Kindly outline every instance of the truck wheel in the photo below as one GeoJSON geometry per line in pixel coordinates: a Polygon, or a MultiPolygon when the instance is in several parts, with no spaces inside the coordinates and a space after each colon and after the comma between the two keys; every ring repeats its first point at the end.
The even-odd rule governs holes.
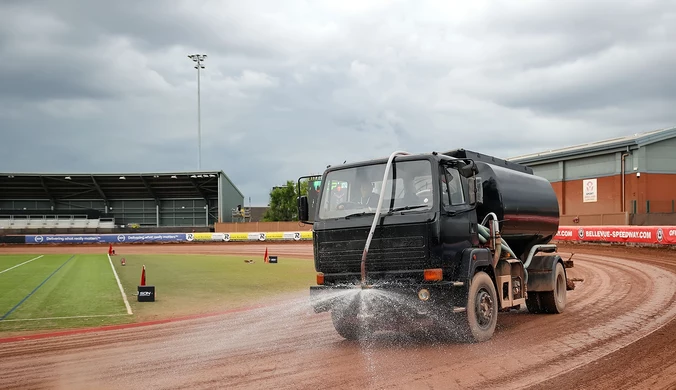
{"type": "Polygon", "coordinates": [[[466,309],[467,327],[468,334],[474,341],[479,342],[487,341],[492,337],[497,323],[498,305],[497,294],[492,280],[487,273],[480,271],[474,275],[469,289],[466,309]]]}
{"type": "Polygon", "coordinates": [[[541,312],[540,298],[538,292],[530,292],[529,291],[528,296],[526,299],[526,306],[529,312],[533,314],[537,314],[541,312]]]}
{"type": "Polygon", "coordinates": [[[342,311],[335,309],[331,311],[332,320],[335,330],[344,338],[348,340],[356,340],[363,338],[371,333],[368,325],[359,323],[357,318],[354,316],[345,315],[342,311]]]}
{"type": "Polygon", "coordinates": [[[547,313],[554,313],[558,314],[563,312],[566,306],[567,300],[567,283],[564,269],[561,263],[557,262],[554,272],[555,272],[555,277],[554,290],[550,292],[540,292],[540,307],[542,312],[547,313]]]}

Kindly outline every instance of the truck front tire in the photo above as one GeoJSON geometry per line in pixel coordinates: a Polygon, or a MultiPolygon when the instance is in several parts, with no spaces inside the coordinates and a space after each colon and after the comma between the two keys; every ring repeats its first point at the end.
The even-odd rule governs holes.
{"type": "Polygon", "coordinates": [[[357,340],[366,338],[372,334],[372,328],[367,324],[360,324],[356,316],[347,314],[345,311],[338,309],[333,309],[331,312],[332,321],[335,329],[339,334],[339,335],[348,340],[357,340]]]}
{"type": "Polygon", "coordinates": [[[489,275],[483,271],[479,271],[473,277],[468,293],[468,299],[466,309],[466,336],[469,336],[470,341],[481,342],[489,340],[493,335],[497,323],[498,309],[499,304],[495,287],[493,282],[489,275]]]}

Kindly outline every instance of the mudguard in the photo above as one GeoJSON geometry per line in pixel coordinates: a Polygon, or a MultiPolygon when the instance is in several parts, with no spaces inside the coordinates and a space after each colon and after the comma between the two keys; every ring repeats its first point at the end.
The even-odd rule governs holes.
{"type": "MultiPolygon", "coordinates": [[[[547,292],[554,291],[555,287],[555,275],[553,271],[559,261],[564,265],[564,263],[560,256],[556,255],[542,255],[540,256],[534,256],[527,270],[528,275],[527,288],[527,292],[547,292]]],[[[566,268],[564,267],[564,274],[567,278],[566,268]]]]}
{"type": "Polygon", "coordinates": [[[493,259],[490,250],[485,248],[467,248],[463,253],[461,263],[455,276],[457,280],[467,283],[471,280],[477,268],[488,266],[488,267],[492,267],[492,263],[493,259]]]}

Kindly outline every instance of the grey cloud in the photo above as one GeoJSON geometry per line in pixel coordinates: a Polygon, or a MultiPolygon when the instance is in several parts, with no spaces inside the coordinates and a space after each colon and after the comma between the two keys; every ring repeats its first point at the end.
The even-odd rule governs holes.
{"type": "Polygon", "coordinates": [[[197,52],[209,54],[202,75],[202,103],[203,169],[223,169],[255,204],[267,204],[269,188],[302,175],[320,173],[326,165],[388,155],[394,150],[421,152],[466,148],[505,157],[674,125],[675,86],[671,74],[676,58],[671,48],[676,32],[673,1],[624,3],[550,2],[523,3],[486,1],[456,4],[427,1],[321,3],[256,1],[238,2],[185,1],[171,2],[61,2],[16,1],[0,3],[0,53],[6,58],[0,65],[0,165],[14,171],[114,171],[183,170],[197,168],[196,112],[196,72],[186,54],[197,52]]]}

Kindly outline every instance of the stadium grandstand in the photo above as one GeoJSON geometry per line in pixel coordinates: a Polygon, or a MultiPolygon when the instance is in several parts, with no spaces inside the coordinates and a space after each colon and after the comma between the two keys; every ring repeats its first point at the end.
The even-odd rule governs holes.
{"type": "Polygon", "coordinates": [[[223,171],[210,171],[206,172],[89,174],[0,173],[0,234],[96,233],[139,232],[196,232],[213,231],[214,222],[233,222],[250,213],[244,206],[244,196],[223,171]]]}

